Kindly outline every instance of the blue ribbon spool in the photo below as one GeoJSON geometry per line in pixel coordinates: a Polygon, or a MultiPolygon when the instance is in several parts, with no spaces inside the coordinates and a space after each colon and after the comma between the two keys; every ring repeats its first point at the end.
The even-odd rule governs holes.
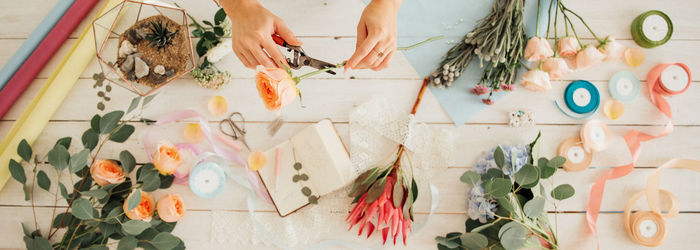
{"type": "Polygon", "coordinates": [[[200,197],[207,198],[212,198],[222,191],[226,184],[226,176],[222,168],[215,162],[204,161],[199,163],[194,167],[189,176],[189,185],[194,194],[200,197]]]}
{"type": "Polygon", "coordinates": [[[632,72],[628,71],[621,71],[614,74],[611,78],[609,84],[609,91],[612,97],[617,100],[624,102],[628,102],[632,101],[639,95],[640,91],[640,82],[638,78],[632,72]]]}
{"type": "Polygon", "coordinates": [[[600,95],[598,89],[591,82],[583,80],[577,80],[572,82],[566,87],[564,95],[564,100],[567,107],[573,112],[577,114],[586,114],[582,116],[575,116],[570,114],[563,109],[555,99],[555,106],[566,115],[572,118],[579,119],[584,119],[593,115],[597,110],[600,105],[600,95]]]}

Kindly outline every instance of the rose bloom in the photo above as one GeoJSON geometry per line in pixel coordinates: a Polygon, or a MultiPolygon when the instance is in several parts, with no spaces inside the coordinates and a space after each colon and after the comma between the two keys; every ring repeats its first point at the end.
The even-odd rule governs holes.
{"type": "Polygon", "coordinates": [[[122,183],[125,179],[125,172],[121,165],[118,161],[112,160],[97,160],[90,166],[90,173],[93,179],[97,184],[101,186],[105,186],[109,184],[115,184],[122,183]]]}
{"type": "Polygon", "coordinates": [[[528,61],[532,62],[535,61],[539,61],[549,57],[553,56],[554,52],[548,42],[545,38],[536,37],[532,37],[528,42],[524,54],[524,58],[528,61]]]}
{"type": "Polygon", "coordinates": [[[153,163],[156,169],[163,175],[171,175],[182,163],[182,159],[180,154],[177,148],[167,141],[163,141],[158,144],[157,150],[153,156],[153,163]]]}
{"type": "Polygon", "coordinates": [[[185,208],[184,203],[181,198],[178,194],[168,194],[160,199],[157,203],[156,208],[157,206],[157,211],[160,219],[166,222],[175,222],[184,217],[185,208]]]}
{"type": "Polygon", "coordinates": [[[549,75],[547,72],[538,69],[534,69],[525,73],[522,78],[521,83],[524,87],[533,91],[543,92],[549,90],[551,87],[549,75]]]}
{"type": "Polygon", "coordinates": [[[137,207],[131,210],[127,210],[128,206],[128,202],[134,193],[132,190],[132,193],[128,196],[123,205],[123,210],[125,211],[125,215],[130,219],[135,220],[139,220],[150,221],[154,213],[155,209],[155,203],[153,199],[149,193],[141,191],[141,201],[137,207]]]}
{"type": "Polygon", "coordinates": [[[574,37],[567,37],[560,39],[558,42],[558,54],[564,57],[571,57],[576,55],[577,53],[581,48],[579,44],[577,39],[574,37]]]}
{"type": "Polygon", "coordinates": [[[268,110],[278,111],[278,110],[294,101],[298,93],[295,80],[291,76],[286,70],[279,68],[266,68],[260,65],[257,65],[255,80],[257,89],[262,100],[268,110]]]}
{"type": "Polygon", "coordinates": [[[559,57],[552,57],[544,60],[542,67],[544,71],[548,72],[550,79],[559,79],[572,72],[568,65],[564,59],[559,57]]]}
{"type": "Polygon", "coordinates": [[[605,61],[612,61],[619,60],[622,56],[625,49],[625,47],[613,39],[611,39],[605,43],[606,44],[597,49],[605,55],[605,61]]]}
{"type": "Polygon", "coordinates": [[[595,65],[601,63],[606,56],[593,46],[588,46],[580,51],[576,56],[575,61],[575,65],[577,70],[584,69],[595,65]]]}

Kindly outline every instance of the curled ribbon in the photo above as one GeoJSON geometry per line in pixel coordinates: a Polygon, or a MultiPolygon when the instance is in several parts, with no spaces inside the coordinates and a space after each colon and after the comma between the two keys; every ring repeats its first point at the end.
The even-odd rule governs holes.
{"type": "Polygon", "coordinates": [[[662,97],[670,96],[682,93],[688,88],[691,82],[691,74],[689,69],[685,64],[679,63],[663,63],[652,68],[648,73],[646,78],[647,82],[647,87],[651,103],[655,105],[659,111],[668,117],[669,121],[658,135],[652,135],[633,130],[628,133],[624,138],[632,156],[632,162],[626,165],[615,167],[607,172],[595,182],[590,192],[590,199],[588,203],[586,215],[587,224],[597,241],[597,234],[596,225],[601,204],[606,181],[622,177],[630,173],[634,168],[641,154],[640,143],[668,135],[673,131],[673,125],[671,109],[669,103],[662,97]],[[678,72],[677,69],[683,70],[686,75],[680,77],[683,81],[687,75],[687,80],[684,87],[678,89],[677,84],[678,75],[669,76],[667,69],[670,69],[671,73],[678,72]]]}

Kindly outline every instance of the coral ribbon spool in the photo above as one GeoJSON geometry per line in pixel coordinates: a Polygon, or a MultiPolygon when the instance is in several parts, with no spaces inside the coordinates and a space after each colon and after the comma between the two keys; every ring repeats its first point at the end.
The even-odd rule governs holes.
{"type": "Polygon", "coordinates": [[[555,99],[555,103],[561,112],[570,117],[576,119],[584,119],[593,115],[597,110],[600,105],[600,94],[597,88],[591,82],[583,80],[577,80],[572,82],[566,87],[564,95],[564,100],[567,108],[577,114],[584,115],[580,116],[571,115],[562,108],[555,99]]]}
{"type": "Polygon", "coordinates": [[[671,19],[663,12],[656,10],[652,10],[644,13],[634,19],[631,25],[631,33],[634,41],[640,46],[646,48],[653,48],[664,44],[670,40],[673,32],[673,25],[671,19]]]}
{"type": "Polygon", "coordinates": [[[597,236],[596,224],[601,205],[606,181],[622,177],[630,173],[634,168],[641,154],[641,142],[643,142],[668,135],[673,131],[673,126],[672,115],[670,106],[663,96],[669,96],[682,93],[689,87],[692,78],[690,71],[686,65],[681,63],[664,63],[654,67],[647,73],[647,87],[651,103],[655,105],[669,120],[664,129],[658,135],[652,135],[633,130],[624,137],[632,157],[632,163],[625,165],[616,167],[608,171],[595,182],[590,192],[590,198],[587,208],[587,225],[595,237],[597,236]]]}
{"type": "Polygon", "coordinates": [[[610,142],[610,132],[606,124],[599,120],[594,119],[587,122],[583,125],[580,131],[580,137],[583,143],[584,148],[586,152],[597,151],[601,151],[606,149],[610,142]]]}
{"type": "Polygon", "coordinates": [[[583,147],[583,143],[579,137],[573,137],[565,140],[559,145],[558,150],[558,155],[563,157],[567,159],[562,167],[567,171],[572,172],[579,172],[584,170],[588,168],[592,162],[593,156],[593,152],[587,152],[583,147]]]}

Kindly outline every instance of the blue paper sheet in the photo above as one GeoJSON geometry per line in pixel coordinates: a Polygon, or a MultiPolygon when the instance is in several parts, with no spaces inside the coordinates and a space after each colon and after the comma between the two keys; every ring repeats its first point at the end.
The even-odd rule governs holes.
{"type": "MultiPolygon", "coordinates": [[[[403,51],[404,56],[409,60],[419,75],[426,76],[432,73],[440,63],[442,56],[455,44],[447,44],[448,41],[453,40],[458,43],[465,34],[473,30],[479,20],[490,13],[494,1],[482,0],[409,0],[403,2],[398,15],[398,26],[399,46],[405,46],[413,44],[434,36],[443,35],[447,38],[407,51],[403,51]]],[[[465,71],[459,79],[454,82],[451,88],[445,89],[431,88],[432,92],[454,123],[459,127],[488,106],[481,102],[482,97],[471,94],[469,89],[474,87],[481,77],[482,71],[479,67],[479,62],[476,58],[465,71]]],[[[538,0],[526,0],[524,18],[527,36],[534,36],[536,29],[538,0]]],[[[540,4],[539,36],[545,36],[547,23],[547,12],[551,0],[542,0],[540,4]]],[[[504,96],[504,92],[494,93],[494,101],[504,96]]]]}

